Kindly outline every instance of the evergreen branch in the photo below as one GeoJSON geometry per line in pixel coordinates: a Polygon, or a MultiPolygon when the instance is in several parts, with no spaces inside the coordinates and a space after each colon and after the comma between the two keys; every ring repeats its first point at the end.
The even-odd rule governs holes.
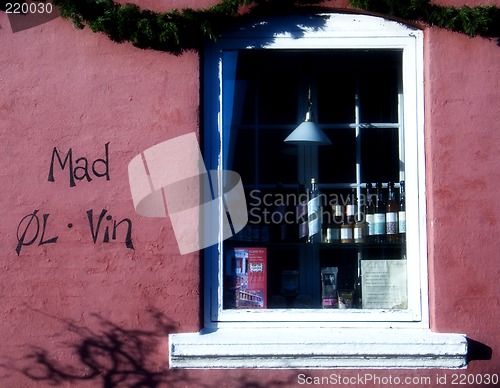
{"type": "MultiPolygon", "coordinates": [[[[61,16],[71,20],[77,28],[82,29],[87,25],[92,31],[104,33],[115,42],[130,42],[136,47],[165,51],[176,54],[189,50],[199,50],[205,40],[217,40],[223,31],[242,16],[241,7],[251,7],[251,12],[262,14],[271,14],[303,5],[318,4],[320,0],[222,0],[217,4],[206,9],[198,10],[188,8],[159,13],[148,10],[142,10],[135,4],[118,4],[111,0],[53,0],[54,4],[60,7],[61,16]]],[[[353,7],[390,16],[408,20],[425,22],[431,25],[466,34],[471,37],[478,36],[500,39],[500,8],[494,6],[458,7],[447,7],[434,5],[428,0],[349,0],[353,7]]]]}

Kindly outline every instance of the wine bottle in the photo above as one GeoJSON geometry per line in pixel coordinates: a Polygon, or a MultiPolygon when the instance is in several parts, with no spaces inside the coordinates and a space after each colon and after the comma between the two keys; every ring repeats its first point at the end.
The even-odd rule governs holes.
{"type": "Polygon", "coordinates": [[[319,190],[315,178],[311,178],[311,186],[308,205],[308,242],[313,243],[320,243],[322,240],[322,219],[321,198],[319,190]]]}
{"type": "Polygon", "coordinates": [[[386,227],[386,210],[384,204],[382,200],[382,190],[381,192],[382,187],[381,183],[376,183],[376,195],[374,209],[374,238],[375,242],[381,242],[385,241],[386,227]]]}
{"type": "Polygon", "coordinates": [[[336,205],[332,205],[331,212],[327,212],[325,215],[327,216],[325,232],[324,237],[325,235],[325,242],[330,243],[338,243],[340,239],[340,225],[336,223],[335,206],[336,205]]]}
{"type": "Polygon", "coordinates": [[[337,243],[340,241],[341,233],[341,228],[343,220],[343,208],[341,204],[336,203],[331,206],[332,210],[331,213],[327,213],[328,217],[328,225],[326,231],[325,238],[325,242],[330,243],[337,243]]]}
{"type": "Polygon", "coordinates": [[[297,233],[297,237],[299,242],[306,242],[308,239],[308,221],[307,217],[308,213],[307,205],[308,199],[308,195],[306,191],[305,184],[301,182],[299,185],[298,194],[296,204],[296,215],[298,227],[297,233]]]}
{"type": "Polygon", "coordinates": [[[354,243],[365,243],[366,241],[366,233],[367,225],[365,221],[364,220],[364,216],[362,216],[360,212],[356,217],[356,221],[353,228],[353,237],[354,243]]]}
{"type": "Polygon", "coordinates": [[[372,184],[367,182],[366,189],[366,195],[365,220],[367,224],[367,230],[366,232],[367,236],[366,238],[368,242],[372,241],[374,237],[374,201],[372,197],[374,197],[372,190],[372,184]]]}
{"type": "Polygon", "coordinates": [[[394,242],[398,240],[398,205],[395,194],[394,189],[394,183],[389,182],[388,187],[388,199],[386,207],[386,227],[387,241],[394,242]]]}
{"type": "Polygon", "coordinates": [[[340,236],[340,242],[343,243],[352,243],[353,241],[353,233],[354,225],[344,220],[343,224],[341,225],[340,236]]]}
{"type": "Polygon", "coordinates": [[[336,203],[332,206],[333,208],[333,216],[334,214],[333,221],[335,225],[336,225],[340,228],[344,220],[344,209],[342,204],[336,203]]]}
{"type": "Polygon", "coordinates": [[[352,193],[349,197],[349,194],[347,198],[346,209],[346,221],[353,226],[356,220],[355,217],[357,212],[356,199],[356,189],[352,188],[352,193]]]}
{"type": "Polygon", "coordinates": [[[399,241],[404,242],[406,238],[406,223],[405,200],[405,182],[401,180],[400,185],[400,194],[398,206],[398,211],[399,241]]]}
{"type": "Polygon", "coordinates": [[[356,197],[355,204],[355,211],[356,209],[355,218],[355,223],[353,229],[353,239],[355,243],[366,243],[366,235],[367,225],[365,221],[366,207],[365,201],[363,201],[361,195],[361,198],[356,197]]]}

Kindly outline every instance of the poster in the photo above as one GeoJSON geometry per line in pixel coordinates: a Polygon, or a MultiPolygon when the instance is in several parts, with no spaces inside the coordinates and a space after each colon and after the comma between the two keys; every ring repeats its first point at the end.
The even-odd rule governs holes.
{"type": "Polygon", "coordinates": [[[250,308],[267,308],[267,248],[253,247],[251,248],[234,248],[230,250],[227,258],[228,264],[225,288],[225,308],[241,308],[245,309],[250,308]]]}
{"type": "Polygon", "coordinates": [[[362,287],[362,309],[406,309],[408,305],[406,260],[361,260],[362,287]]]}

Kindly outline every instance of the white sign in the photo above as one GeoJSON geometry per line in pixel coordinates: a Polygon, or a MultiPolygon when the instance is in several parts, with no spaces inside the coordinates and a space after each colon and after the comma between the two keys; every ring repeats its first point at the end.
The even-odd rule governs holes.
{"type": "Polygon", "coordinates": [[[361,260],[362,287],[362,309],[380,309],[384,308],[393,309],[406,309],[408,306],[407,283],[407,271],[406,260],[361,260]]]}

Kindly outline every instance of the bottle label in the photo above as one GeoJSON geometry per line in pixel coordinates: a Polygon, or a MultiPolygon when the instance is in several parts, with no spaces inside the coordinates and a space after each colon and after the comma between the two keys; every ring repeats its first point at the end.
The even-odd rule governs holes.
{"type": "Polygon", "coordinates": [[[334,242],[339,240],[340,238],[340,229],[338,228],[329,227],[327,230],[326,237],[326,241],[329,242],[334,242]]]}
{"type": "Polygon", "coordinates": [[[357,226],[355,226],[353,235],[355,240],[363,240],[365,237],[365,228],[362,226],[355,227],[357,226]]]}
{"type": "Polygon", "coordinates": [[[386,230],[386,217],[385,213],[375,213],[374,216],[374,225],[373,234],[376,235],[381,235],[385,234],[386,230]]]}
{"type": "Polygon", "coordinates": [[[321,228],[320,205],[320,198],[316,197],[311,199],[308,203],[308,221],[309,237],[313,236],[321,232],[321,228]]]}
{"type": "Polygon", "coordinates": [[[366,221],[368,224],[368,235],[370,235],[370,236],[375,234],[374,231],[375,224],[374,221],[374,214],[370,213],[366,215],[366,221]]]}
{"type": "Polygon", "coordinates": [[[308,226],[307,222],[303,222],[299,224],[299,239],[306,238],[308,235],[308,226]]]}
{"type": "Polygon", "coordinates": [[[320,197],[317,197],[310,199],[308,203],[307,204],[308,214],[309,216],[314,213],[318,213],[320,208],[320,197]]]}
{"type": "Polygon", "coordinates": [[[356,212],[356,205],[347,205],[346,208],[346,212],[347,216],[354,216],[356,212]]]}
{"type": "Polygon", "coordinates": [[[335,205],[334,206],[334,216],[337,217],[342,217],[343,215],[343,209],[342,205],[337,204],[335,205]]]}
{"type": "Polygon", "coordinates": [[[399,214],[399,233],[406,233],[406,215],[405,211],[400,211],[399,214]]]}
{"type": "Polygon", "coordinates": [[[307,217],[307,204],[305,203],[299,203],[297,206],[297,218],[300,219],[306,219],[307,217]]]}
{"type": "Polygon", "coordinates": [[[353,229],[349,227],[347,228],[341,228],[340,236],[341,240],[351,240],[353,237],[353,229]]]}
{"type": "Polygon", "coordinates": [[[320,232],[321,228],[320,222],[319,218],[315,218],[317,219],[311,220],[309,221],[308,226],[308,231],[309,237],[311,237],[318,234],[320,232]]]}
{"type": "Polygon", "coordinates": [[[389,234],[397,234],[398,232],[398,213],[394,212],[390,212],[386,213],[386,233],[389,234]]]}

